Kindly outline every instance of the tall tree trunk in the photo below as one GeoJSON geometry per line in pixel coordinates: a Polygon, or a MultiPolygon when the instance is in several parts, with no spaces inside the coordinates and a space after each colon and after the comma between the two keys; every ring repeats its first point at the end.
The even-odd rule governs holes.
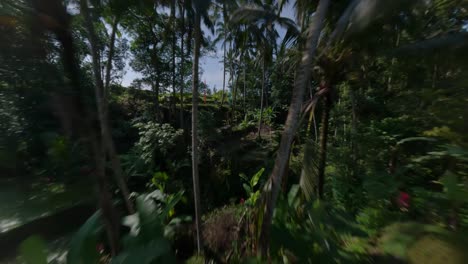
{"type": "MultiPolygon", "coordinates": [[[[72,36],[68,29],[70,20],[66,19],[61,22],[62,27],[49,29],[56,34],[56,35],[63,48],[62,58],[65,70],[68,74],[72,84],[78,94],[72,102],[78,113],[82,115],[74,120],[82,122],[78,128],[83,131],[83,136],[90,143],[89,146],[95,162],[98,189],[99,205],[103,213],[103,218],[111,249],[111,253],[115,255],[118,249],[117,247],[119,238],[118,231],[119,222],[117,218],[111,202],[111,195],[107,189],[107,180],[105,176],[105,172],[104,147],[99,142],[90,121],[91,115],[84,105],[83,100],[83,91],[80,83],[78,62],[76,62],[75,53],[72,36]]],[[[67,14],[66,9],[60,1],[56,1],[57,11],[67,14]]],[[[86,2],[81,2],[83,12],[88,13],[87,5],[82,5],[86,2]]],[[[33,7],[42,12],[40,5],[33,7]]],[[[63,17],[69,18],[65,14],[63,17]]]]}
{"type": "Polygon", "coordinates": [[[321,0],[309,26],[308,35],[306,41],[306,48],[303,52],[302,60],[297,71],[297,80],[294,86],[293,94],[280,144],[272,173],[264,188],[264,192],[262,196],[263,206],[263,211],[262,224],[260,232],[260,248],[263,256],[267,256],[269,247],[270,233],[271,223],[274,210],[281,186],[282,179],[286,168],[289,152],[290,154],[291,145],[298,127],[302,103],[305,91],[309,82],[311,69],[320,34],[322,30],[326,14],[330,0],[321,0]]]}
{"type": "Polygon", "coordinates": [[[108,180],[105,171],[105,144],[103,141],[99,145],[97,138],[94,134],[92,142],[95,162],[96,167],[95,171],[97,178],[97,194],[99,198],[99,205],[101,209],[102,215],[102,220],[103,220],[112,256],[116,256],[118,252],[119,248],[119,232],[120,226],[118,216],[116,211],[112,204],[112,195],[108,189],[108,180]]]}
{"type": "Polygon", "coordinates": [[[230,70],[230,75],[231,93],[231,123],[233,123],[233,119],[234,115],[233,111],[235,103],[235,99],[236,87],[235,82],[234,61],[234,57],[233,59],[234,54],[233,41],[231,41],[230,46],[231,53],[230,70]]]}
{"type": "Polygon", "coordinates": [[[156,72],[155,81],[154,79],[153,85],[153,89],[155,100],[154,104],[155,108],[155,118],[156,122],[159,122],[160,120],[160,116],[159,93],[159,89],[160,91],[159,82],[159,74],[160,73],[156,72]]]}
{"type": "Polygon", "coordinates": [[[96,164],[96,170],[98,181],[98,189],[99,201],[103,214],[103,218],[109,240],[112,255],[116,255],[118,248],[119,235],[114,223],[119,221],[115,217],[115,210],[112,205],[111,196],[107,189],[107,179],[105,171],[105,166],[106,138],[107,136],[105,126],[105,112],[103,108],[103,83],[101,77],[101,71],[99,61],[99,53],[96,45],[97,41],[96,36],[87,4],[86,0],[81,0],[81,11],[85,18],[86,28],[88,32],[91,49],[94,79],[95,79],[95,94],[101,129],[101,141],[99,145],[97,138],[93,132],[93,148],[96,164]]]}
{"type": "Polygon", "coordinates": [[[115,44],[116,34],[119,20],[119,16],[115,16],[112,24],[110,41],[109,44],[109,51],[107,60],[106,65],[105,81],[104,86],[105,91],[104,92],[104,99],[107,103],[107,98],[108,96],[111,77],[112,63],[113,58],[114,54],[115,44]]]}
{"type": "Polygon", "coordinates": [[[243,71],[243,106],[245,112],[246,110],[246,70],[247,64],[245,63],[243,71]]]}
{"type": "Polygon", "coordinates": [[[258,138],[261,139],[261,132],[264,106],[264,102],[265,86],[265,53],[264,55],[262,65],[262,79],[261,96],[260,115],[259,119],[258,132],[258,138]]]}
{"type": "Polygon", "coordinates": [[[223,48],[223,85],[222,92],[221,107],[224,103],[225,99],[225,87],[226,69],[226,39],[224,39],[223,48]]]}
{"type": "Polygon", "coordinates": [[[224,33],[223,40],[223,86],[222,93],[221,106],[224,104],[225,100],[225,89],[226,69],[226,35],[228,30],[227,27],[227,17],[226,0],[223,0],[222,6],[223,22],[224,30],[223,35],[224,33]]]}
{"type": "Polygon", "coordinates": [[[130,200],[130,193],[128,189],[127,185],[124,179],[124,175],[118,154],[116,150],[115,145],[112,139],[112,136],[109,130],[108,113],[108,97],[110,90],[109,90],[111,75],[112,66],[112,62],[114,54],[115,46],[116,33],[119,20],[119,16],[116,16],[114,19],[111,32],[111,37],[109,45],[109,51],[106,66],[105,82],[102,95],[102,109],[104,112],[104,120],[103,124],[104,128],[101,128],[106,135],[104,138],[106,142],[106,149],[111,161],[111,165],[115,176],[115,179],[122,193],[128,212],[131,214],[135,213],[134,207],[130,200]]]}
{"type": "Polygon", "coordinates": [[[133,205],[130,200],[130,194],[124,178],[120,162],[110,131],[109,126],[107,109],[108,105],[107,97],[110,81],[110,75],[112,67],[112,62],[114,51],[115,37],[118,21],[117,17],[114,19],[109,47],[108,61],[106,67],[106,75],[105,77],[106,83],[105,87],[101,78],[101,71],[99,59],[99,51],[97,45],[97,38],[88,9],[87,4],[82,2],[81,7],[86,20],[86,27],[88,32],[92,58],[93,69],[93,73],[95,77],[95,95],[99,118],[101,133],[101,139],[104,143],[105,151],[109,156],[111,163],[112,169],[114,173],[114,177],[119,188],[122,193],[128,212],[132,215],[135,211],[133,205]]]}
{"type": "Polygon", "coordinates": [[[235,82],[233,81],[234,88],[233,95],[233,99],[232,103],[231,112],[232,123],[234,124],[236,120],[236,112],[235,114],[236,109],[237,91],[237,90],[239,83],[239,75],[236,76],[236,80],[235,82]]]}
{"type": "Polygon", "coordinates": [[[195,214],[197,249],[199,254],[202,248],[201,233],[200,191],[199,182],[198,159],[198,144],[197,133],[198,111],[198,96],[199,74],[199,66],[200,44],[201,33],[200,24],[200,14],[196,12],[195,17],[195,28],[194,35],[195,39],[194,46],[193,62],[192,85],[192,166],[193,186],[195,206],[195,214]]]}
{"type": "Polygon", "coordinates": [[[180,78],[180,128],[184,129],[184,95],[183,97],[184,89],[184,62],[185,58],[184,53],[184,46],[185,24],[185,5],[183,2],[181,5],[181,33],[182,31],[180,44],[181,46],[181,51],[180,72],[179,70],[180,78]]]}
{"type": "Polygon", "coordinates": [[[171,53],[172,58],[171,59],[172,63],[171,67],[172,73],[172,87],[173,91],[172,102],[172,109],[174,116],[175,119],[176,115],[176,96],[177,98],[176,89],[176,64],[175,60],[176,56],[176,28],[175,11],[176,13],[175,5],[175,1],[177,0],[173,0],[171,1],[170,10],[170,26],[172,30],[171,43],[171,53]]]}
{"type": "Polygon", "coordinates": [[[319,199],[323,199],[324,191],[325,171],[326,163],[327,149],[328,133],[329,125],[330,99],[329,93],[323,97],[323,104],[321,125],[320,132],[320,141],[319,143],[320,147],[319,151],[318,174],[318,178],[317,191],[319,199]]]}

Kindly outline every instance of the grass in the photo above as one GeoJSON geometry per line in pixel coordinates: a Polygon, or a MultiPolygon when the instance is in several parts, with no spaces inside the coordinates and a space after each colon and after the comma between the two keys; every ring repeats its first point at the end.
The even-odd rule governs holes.
{"type": "Polygon", "coordinates": [[[441,263],[448,264],[467,263],[468,257],[463,249],[466,244],[466,238],[461,231],[457,232],[450,231],[438,226],[432,225],[428,225],[415,222],[408,222],[393,224],[383,229],[382,234],[378,242],[377,247],[382,253],[395,256],[402,259],[409,261],[409,263],[441,263]]]}

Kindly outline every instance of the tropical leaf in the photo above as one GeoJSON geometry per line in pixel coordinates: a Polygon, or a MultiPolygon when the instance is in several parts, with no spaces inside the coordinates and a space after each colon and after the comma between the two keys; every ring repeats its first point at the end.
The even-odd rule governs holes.
{"type": "Polygon", "coordinates": [[[466,186],[463,185],[465,184],[460,184],[458,178],[456,174],[450,171],[446,171],[446,172],[442,178],[441,177],[440,182],[444,187],[444,191],[447,195],[448,199],[455,202],[460,203],[468,202],[468,191],[466,190],[466,186]]]}
{"type": "Polygon", "coordinates": [[[423,137],[409,137],[411,138],[406,138],[401,140],[397,142],[397,145],[401,145],[408,142],[421,141],[428,141],[432,142],[437,141],[433,138],[423,137]]]}
{"type": "Polygon", "coordinates": [[[298,36],[300,32],[295,22],[291,19],[286,17],[282,17],[277,14],[273,9],[267,9],[263,7],[256,5],[247,5],[241,7],[234,11],[230,18],[232,23],[248,24],[255,23],[260,23],[266,25],[270,25],[275,23],[289,31],[294,35],[298,36]]]}
{"type": "Polygon", "coordinates": [[[83,225],[76,233],[73,237],[70,243],[70,249],[67,255],[67,263],[73,264],[77,264],[98,263],[99,259],[99,254],[96,248],[99,236],[102,230],[103,226],[101,222],[101,215],[100,211],[95,212],[83,225]]]}
{"type": "Polygon", "coordinates": [[[254,174],[250,181],[250,185],[252,188],[256,186],[257,185],[260,178],[263,174],[263,173],[265,170],[265,168],[261,168],[256,174],[254,174]]]}
{"type": "Polygon", "coordinates": [[[295,209],[297,208],[300,202],[300,196],[298,195],[300,190],[300,186],[296,184],[294,184],[288,193],[288,198],[287,196],[289,206],[295,209]]]}
{"type": "Polygon", "coordinates": [[[250,196],[252,192],[252,190],[248,184],[244,183],[243,186],[243,187],[246,192],[248,196],[250,196]]]}
{"type": "Polygon", "coordinates": [[[309,139],[304,146],[303,170],[302,169],[299,183],[301,190],[305,198],[310,201],[313,196],[318,176],[317,149],[318,149],[317,144],[313,141],[309,139]]]}
{"type": "Polygon", "coordinates": [[[26,264],[47,264],[47,259],[46,246],[44,241],[40,237],[36,236],[31,236],[20,244],[19,252],[22,260],[26,264]]]}
{"type": "Polygon", "coordinates": [[[116,257],[112,259],[112,264],[134,264],[132,263],[146,264],[155,263],[156,261],[159,263],[175,263],[174,258],[170,256],[170,242],[161,237],[157,238],[146,244],[126,250],[120,254],[116,257]]]}

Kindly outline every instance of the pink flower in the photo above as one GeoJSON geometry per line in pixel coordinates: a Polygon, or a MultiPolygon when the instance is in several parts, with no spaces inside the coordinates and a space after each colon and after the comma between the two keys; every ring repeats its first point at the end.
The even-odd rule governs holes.
{"type": "Polygon", "coordinates": [[[410,205],[410,195],[408,193],[401,191],[403,192],[400,192],[398,197],[397,202],[400,208],[403,208],[408,209],[410,205]]]}
{"type": "Polygon", "coordinates": [[[245,202],[244,198],[241,198],[240,200],[240,204],[242,204],[242,206],[245,202]]]}

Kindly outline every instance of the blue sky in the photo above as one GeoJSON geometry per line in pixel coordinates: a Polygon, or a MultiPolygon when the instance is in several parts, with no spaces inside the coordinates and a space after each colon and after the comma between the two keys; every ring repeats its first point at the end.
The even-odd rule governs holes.
{"type": "MultiPolygon", "coordinates": [[[[204,72],[201,76],[201,80],[206,82],[206,83],[211,89],[215,86],[217,90],[222,89],[223,79],[223,69],[222,58],[223,52],[221,44],[217,44],[217,52],[211,56],[205,56],[200,59],[200,66],[204,72]]],[[[131,84],[133,80],[142,77],[139,73],[134,72],[128,65],[127,62],[126,73],[124,76],[122,81],[122,85],[127,86],[131,84]]],[[[287,4],[283,10],[282,15],[289,18],[294,19],[294,12],[292,4],[287,4]]],[[[211,36],[211,40],[215,37],[204,27],[204,32],[211,36]]],[[[285,31],[281,29],[278,29],[281,39],[284,35],[285,31]]],[[[226,83],[229,79],[229,74],[226,74],[226,83]]]]}

